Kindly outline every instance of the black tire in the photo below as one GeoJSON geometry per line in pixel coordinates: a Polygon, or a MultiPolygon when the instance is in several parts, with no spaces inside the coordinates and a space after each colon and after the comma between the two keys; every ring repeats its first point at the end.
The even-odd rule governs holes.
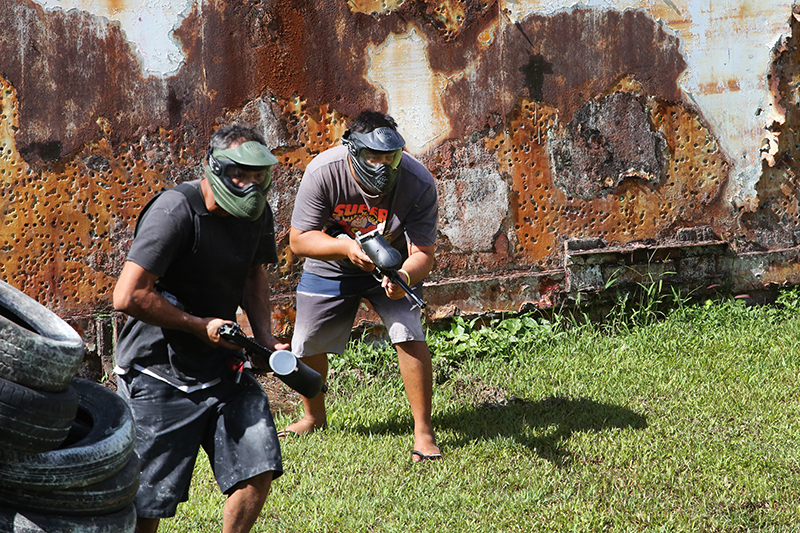
{"type": "Polygon", "coordinates": [[[0,377],[42,391],[57,392],[65,390],[79,369],[84,353],[83,342],[77,332],[53,312],[5,282],[0,281],[0,377]]]}
{"type": "Polygon", "coordinates": [[[74,421],[78,407],[78,395],[74,388],[70,386],[64,392],[56,393],[41,392],[0,378],[0,448],[28,453],[46,452],[57,448],[64,442],[74,421]]]}
{"type": "Polygon", "coordinates": [[[136,525],[136,512],[132,504],[121,511],[107,515],[88,517],[82,517],[39,514],[26,511],[18,511],[0,507],[0,532],[7,533],[133,533],[136,525]]]}
{"type": "Polygon", "coordinates": [[[78,412],[67,439],[58,449],[38,454],[28,454],[0,450],[0,487],[32,490],[54,490],[85,486],[107,479],[123,468],[133,454],[134,438],[134,421],[129,408],[123,399],[105,387],[87,380],[75,378],[72,383],[79,396],[78,412]]]}
{"type": "Polygon", "coordinates": [[[48,491],[39,491],[20,489],[8,489],[0,487],[0,504],[15,508],[39,513],[78,516],[94,516],[113,513],[124,509],[132,503],[138,490],[141,463],[135,452],[123,469],[110,477],[97,483],[81,487],[48,491]]]}

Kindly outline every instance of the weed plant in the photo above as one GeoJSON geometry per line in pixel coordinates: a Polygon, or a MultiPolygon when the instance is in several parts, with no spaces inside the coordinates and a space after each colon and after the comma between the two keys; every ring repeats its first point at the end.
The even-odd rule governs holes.
{"type": "MultiPolygon", "coordinates": [[[[639,315],[622,313],[632,300],[619,300],[605,322],[525,316],[501,317],[488,323],[456,317],[448,328],[429,332],[435,371],[433,422],[445,457],[441,462],[411,464],[412,422],[392,348],[353,343],[343,357],[331,359],[328,430],[283,442],[285,474],[277,480],[254,532],[528,532],[532,531],[709,532],[800,532],[800,358],[800,294],[795,290],[782,293],[775,306],[751,307],[733,298],[693,303],[674,293],[639,315]]],[[[198,463],[190,497],[175,519],[162,521],[162,532],[219,531],[223,501],[203,457],[198,463]]],[[[278,428],[288,424],[300,413],[276,419],[278,428]]]]}

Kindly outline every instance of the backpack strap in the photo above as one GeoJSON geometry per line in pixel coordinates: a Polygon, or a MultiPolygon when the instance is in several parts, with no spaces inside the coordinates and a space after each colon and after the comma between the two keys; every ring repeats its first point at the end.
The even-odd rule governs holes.
{"type": "Polygon", "coordinates": [[[198,214],[205,214],[208,212],[202,192],[188,182],[184,182],[174,187],[173,189],[182,193],[187,199],[192,209],[193,213],[198,214]]]}
{"type": "Polygon", "coordinates": [[[194,230],[194,237],[192,247],[192,252],[196,251],[198,245],[200,228],[199,215],[203,215],[208,213],[202,192],[188,182],[185,182],[171,188],[164,188],[152,198],[148,202],[143,208],[139,214],[134,232],[134,239],[138,233],[140,223],[144,215],[152,206],[155,202],[157,198],[167,190],[174,190],[181,193],[186,197],[193,215],[194,230]]]}

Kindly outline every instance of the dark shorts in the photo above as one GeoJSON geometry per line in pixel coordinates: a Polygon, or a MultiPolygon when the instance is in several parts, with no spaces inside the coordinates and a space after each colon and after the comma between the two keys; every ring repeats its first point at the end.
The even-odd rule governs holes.
{"type": "MultiPolygon", "coordinates": [[[[297,288],[297,301],[296,320],[292,342],[292,352],[299,357],[309,356],[322,353],[344,353],[362,298],[368,300],[385,325],[392,344],[410,341],[425,341],[425,334],[422,326],[420,309],[409,297],[393,300],[388,297],[378,281],[372,275],[337,279],[325,278],[304,271],[297,288]]],[[[412,288],[421,297],[421,283],[412,288]]]]}
{"type": "Polygon", "coordinates": [[[207,389],[187,394],[164,382],[136,371],[118,378],[118,392],[131,406],[136,425],[136,450],[142,461],[140,487],[135,500],[137,515],[143,518],[167,518],[175,515],[178,504],[188,500],[189,488],[197,455],[201,445],[207,454],[219,487],[227,495],[237,483],[271,470],[275,479],[283,473],[282,458],[276,431],[267,396],[252,374],[245,372],[239,385],[226,381],[207,389]]]}

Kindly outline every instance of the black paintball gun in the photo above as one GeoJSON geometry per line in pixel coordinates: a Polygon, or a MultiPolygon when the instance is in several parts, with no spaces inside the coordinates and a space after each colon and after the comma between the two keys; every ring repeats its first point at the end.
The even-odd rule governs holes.
{"type": "Polygon", "coordinates": [[[243,348],[248,352],[258,354],[268,360],[271,371],[288,386],[307,398],[312,398],[321,392],[327,392],[327,387],[323,382],[323,376],[297,358],[292,352],[285,350],[270,350],[244,334],[238,324],[224,324],[219,328],[218,333],[222,338],[243,348]]]}
{"type": "Polygon", "coordinates": [[[375,264],[376,268],[373,272],[376,278],[380,281],[384,275],[392,282],[403,288],[406,293],[421,309],[426,306],[425,302],[415,294],[411,288],[399,273],[398,270],[402,265],[402,257],[400,252],[391,246],[383,235],[377,229],[365,234],[358,235],[356,239],[365,253],[370,259],[375,264]]]}

